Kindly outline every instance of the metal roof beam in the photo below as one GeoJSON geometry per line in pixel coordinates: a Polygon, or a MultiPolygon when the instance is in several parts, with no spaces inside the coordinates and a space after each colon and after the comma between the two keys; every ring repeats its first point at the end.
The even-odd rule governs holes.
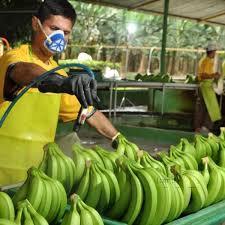
{"type": "Polygon", "coordinates": [[[161,0],[144,0],[144,1],[134,4],[129,7],[129,10],[132,10],[137,9],[144,6],[149,5],[155,2],[159,1],[161,0]]]}
{"type": "Polygon", "coordinates": [[[225,10],[218,12],[214,14],[210,15],[206,17],[200,18],[200,20],[205,21],[219,17],[223,15],[225,15],[225,10]]]}

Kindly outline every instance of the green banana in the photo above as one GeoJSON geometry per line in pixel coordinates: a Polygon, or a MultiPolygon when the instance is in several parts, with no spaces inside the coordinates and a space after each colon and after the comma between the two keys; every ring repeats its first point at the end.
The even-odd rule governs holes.
{"type": "Polygon", "coordinates": [[[61,225],[80,225],[80,216],[78,212],[77,207],[78,196],[74,194],[74,195],[71,196],[70,201],[71,206],[70,210],[66,212],[62,220],[62,221],[61,225]]]}
{"type": "Polygon", "coordinates": [[[74,225],[72,224],[80,225],[80,216],[77,211],[74,211],[70,212],[66,212],[65,216],[63,218],[61,225],[74,225]]]}
{"type": "Polygon", "coordinates": [[[139,150],[139,149],[137,145],[129,141],[123,136],[121,136],[122,141],[124,142],[125,150],[124,154],[130,159],[136,161],[138,157],[137,158],[137,154],[139,150]]]}
{"type": "Polygon", "coordinates": [[[61,206],[61,193],[60,193],[58,188],[57,188],[55,180],[49,177],[41,171],[39,171],[39,173],[42,179],[49,183],[49,187],[51,188],[51,192],[52,196],[51,206],[47,216],[45,217],[48,222],[50,223],[54,220],[55,220],[57,216],[61,206]]]}
{"type": "Polygon", "coordinates": [[[205,206],[208,206],[215,202],[218,197],[222,183],[222,178],[221,174],[216,167],[214,167],[209,161],[209,172],[210,176],[208,186],[207,184],[208,194],[205,204],[205,206]]]}
{"type": "Polygon", "coordinates": [[[144,194],[143,198],[144,200],[141,210],[141,212],[138,217],[137,220],[138,221],[137,224],[142,225],[148,225],[153,224],[154,218],[155,220],[155,215],[157,208],[157,191],[156,186],[154,180],[150,174],[144,169],[137,169],[139,170],[133,169],[134,172],[140,181],[141,183],[144,194]]]}
{"type": "Polygon", "coordinates": [[[114,173],[111,171],[101,167],[99,164],[96,164],[96,165],[101,172],[105,175],[109,183],[110,189],[110,194],[109,207],[112,207],[115,203],[116,202],[119,200],[120,196],[120,190],[118,181],[114,173]]]}
{"type": "Polygon", "coordinates": [[[13,221],[14,221],[15,217],[15,212],[12,200],[11,199],[6,193],[2,192],[0,192],[0,218],[7,219],[13,221]]]}
{"type": "Polygon", "coordinates": [[[217,162],[218,158],[218,152],[220,148],[219,144],[220,140],[218,137],[211,133],[209,133],[208,136],[207,141],[209,144],[211,148],[212,152],[212,156],[211,156],[214,161],[217,162]]]}
{"type": "Polygon", "coordinates": [[[116,151],[116,152],[119,156],[123,156],[125,152],[125,144],[124,144],[122,139],[120,139],[122,138],[118,139],[118,145],[116,151]]]}
{"type": "Polygon", "coordinates": [[[167,181],[167,185],[168,189],[171,193],[172,197],[173,195],[171,202],[171,207],[168,215],[165,221],[166,222],[170,222],[179,217],[183,210],[184,206],[184,197],[182,191],[180,187],[174,179],[169,178],[167,181]]]}
{"type": "Polygon", "coordinates": [[[92,207],[96,208],[99,202],[102,190],[102,183],[101,176],[97,172],[93,165],[91,165],[90,170],[90,182],[88,191],[87,195],[85,199],[85,203],[92,207]]]}
{"type": "Polygon", "coordinates": [[[41,204],[42,197],[44,192],[44,185],[42,180],[38,173],[38,171],[35,167],[31,172],[30,183],[27,195],[27,198],[34,208],[36,210],[38,209],[40,204],[41,204]]]}
{"type": "Polygon", "coordinates": [[[200,139],[205,146],[206,154],[206,156],[210,156],[211,158],[212,154],[212,150],[210,144],[208,143],[208,139],[202,136],[200,136],[200,139]]]}
{"type": "Polygon", "coordinates": [[[197,211],[201,209],[204,205],[206,201],[208,194],[207,187],[204,178],[200,172],[192,170],[186,170],[183,175],[187,177],[189,180],[191,184],[191,200],[188,206],[184,212],[189,214],[197,211]]]}
{"type": "Polygon", "coordinates": [[[218,157],[219,155],[218,160],[218,165],[221,167],[225,168],[225,142],[223,141],[224,142],[220,142],[219,144],[219,148],[218,157]]]}
{"type": "Polygon", "coordinates": [[[74,187],[76,188],[80,181],[82,177],[85,170],[85,160],[86,160],[84,156],[80,153],[79,148],[76,148],[76,146],[73,146],[72,150],[73,152],[73,159],[75,167],[75,172],[76,170],[75,176],[74,187]]]}
{"type": "Polygon", "coordinates": [[[91,216],[93,223],[93,225],[104,225],[102,219],[97,211],[93,208],[87,205],[82,201],[78,201],[78,205],[81,205],[84,209],[88,211],[91,216]]]}
{"type": "Polygon", "coordinates": [[[34,223],[34,225],[48,225],[48,223],[44,217],[43,217],[35,211],[35,209],[31,206],[33,205],[28,204],[27,208],[29,213],[30,213],[32,219],[34,223]]]}
{"type": "Polygon", "coordinates": [[[195,135],[195,144],[194,144],[196,151],[196,159],[198,163],[200,163],[202,158],[206,157],[207,155],[206,149],[204,144],[203,143],[200,138],[202,136],[198,135],[195,135]]]}
{"type": "Polygon", "coordinates": [[[91,225],[95,225],[93,222],[92,217],[88,210],[87,210],[83,208],[81,208],[80,219],[81,217],[80,222],[80,224],[83,225],[88,225],[86,224],[91,225]]]}
{"type": "Polygon", "coordinates": [[[110,197],[110,184],[105,174],[95,165],[94,165],[96,170],[99,174],[101,176],[102,184],[102,192],[100,198],[100,199],[97,206],[98,212],[102,213],[104,211],[109,207],[110,197]]]}
{"type": "Polygon", "coordinates": [[[186,169],[191,169],[198,170],[198,164],[194,157],[189,153],[185,152],[182,151],[175,147],[176,146],[171,146],[170,149],[170,155],[174,157],[176,159],[180,158],[180,160],[181,158],[186,169]]]}
{"type": "MultiPolygon", "coordinates": [[[[73,185],[73,184],[70,183],[70,172],[71,174],[70,168],[67,167],[67,161],[65,159],[58,151],[54,150],[53,153],[56,159],[57,163],[57,177],[56,179],[61,182],[64,187],[65,188],[67,193],[70,193],[71,189],[73,185]]],[[[73,177],[73,174],[72,175],[73,177]]]]}
{"type": "Polygon", "coordinates": [[[129,225],[133,224],[134,222],[137,218],[141,210],[142,205],[143,201],[143,191],[141,183],[138,178],[134,173],[128,166],[127,171],[130,181],[132,190],[131,191],[132,194],[129,206],[125,214],[123,215],[122,220],[122,221],[127,223],[129,225]]]}
{"type": "Polygon", "coordinates": [[[220,133],[219,138],[223,140],[225,140],[225,127],[220,127],[220,133]]]}
{"type": "Polygon", "coordinates": [[[6,219],[2,219],[1,217],[0,221],[0,225],[18,225],[12,221],[6,219]]]}
{"type": "Polygon", "coordinates": [[[115,160],[113,160],[110,158],[110,154],[112,154],[106,151],[100,147],[99,146],[95,146],[95,150],[98,155],[101,159],[104,165],[102,167],[112,171],[114,171],[115,167],[115,160]]]}
{"type": "Polygon", "coordinates": [[[42,199],[40,204],[37,210],[39,214],[46,218],[49,213],[51,207],[52,197],[52,191],[50,185],[51,185],[48,181],[43,179],[43,183],[44,189],[42,199]]]}
{"type": "Polygon", "coordinates": [[[27,208],[25,206],[23,210],[24,221],[23,225],[34,225],[34,223],[29,213],[28,212],[27,208]]]}
{"type": "Polygon", "coordinates": [[[56,157],[54,153],[52,148],[49,148],[48,150],[47,165],[47,170],[45,172],[48,176],[54,179],[57,179],[60,169],[58,165],[58,162],[56,157]]]}
{"type": "Polygon", "coordinates": [[[196,150],[194,146],[185,138],[181,138],[182,147],[182,151],[185,152],[190,153],[195,159],[196,157],[196,150]]]}
{"type": "Polygon", "coordinates": [[[59,181],[55,180],[54,183],[55,181],[55,185],[58,192],[58,197],[60,200],[60,205],[58,213],[57,211],[57,217],[56,215],[55,221],[59,221],[62,217],[64,214],[67,204],[67,195],[65,190],[63,186],[59,181]]]}
{"type": "Polygon", "coordinates": [[[127,156],[128,159],[136,161],[137,157],[136,156],[136,152],[134,152],[134,151],[128,143],[124,142],[125,146],[125,151],[124,155],[127,156]]]}
{"type": "Polygon", "coordinates": [[[18,225],[21,225],[21,221],[23,210],[23,208],[19,208],[16,215],[15,219],[15,223],[18,225]]]}
{"type": "Polygon", "coordinates": [[[80,197],[83,201],[86,197],[89,189],[90,181],[90,161],[87,161],[86,164],[86,166],[84,174],[80,181],[78,186],[77,187],[76,192],[80,197]]]}
{"type": "Polygon", "coordinates": [[[166,170],[163,164],[164,163],[162,163],[159,161],[153,158],[148,152],[144,151],[142,159],[143,158],[145,158],[148,163],[154,168],[159,169],[165,176],[166,174],[166,170]]]}
{"type": "Polygon", "coordinates": [[[119,184],[120,192],[120,197],[110,209],[106,212],[106,216],[113,219],[120,219],[125,213],[125,212],[129,205],[131,197],[131,184],[127,174],[120,168],[118,168],[116,175],[119,184]]]}
{"type": "Polygon", "coordinates": [[[190,181],[188,177],[184,176],[181,174],[179,174],[176,178],[176,180],[180,187],[183,193],[184,199],[184,205],[182,211],[183,211],[188,207],[191,197],[191,185],[190,181]]]}
{"type": "Polygon", "coordinates": [[[169,190],[165,182],[169,179],[166,176],[156,169],[152,168],[148,168],[146,171],[150,174],[155,183],[157,191],[157,206],[155,214],[156,215],[153,220],[152,223],[154,225],[159,225],[163,223],[167,218],[169,214],[171,205],[172,198],[172,194],[169,190]],[[163,202],[163,204],[158,204],[161,202],[163,202]]]}

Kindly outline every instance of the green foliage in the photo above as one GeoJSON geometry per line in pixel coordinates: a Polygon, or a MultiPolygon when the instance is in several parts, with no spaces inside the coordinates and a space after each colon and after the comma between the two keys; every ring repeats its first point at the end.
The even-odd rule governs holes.
{"type": "Polygon", "coordinates": [[[104,68],[108,66],[109,67],[112,69],[120,69],[120,64],[118,63],[114,63],[106,61],[94,61],[96,60],[88,61],[81,61],[74,59],[69,59],[65,60],[59,60],[59,62],[58,62],[61,66],[62,64],[75,63],[79,63],[83,64],[87,66],[93,70],[102,70],[100,71],[104,70],[104,68]]]}
{"type": "MultiPolygon", "coordinates": [[[[78,14],[78,20],[74,27],[70,44],[93,45],[112,45],[116,46],[121,45],[144,46],[148,47],[152,46],[161,47],[162,25],[162,16],[141,13],[89,4],[82,3],[78,1],[71,0],[70,2],[73,4],[78,14]],[[127,27],[129,23],[133,23],[137,25],[137,30],[133,33],[128,32],[127,27]]],[[[193,48],[204,47],[209,40],[214,40],[222,47],[225,41],[225,28],[221,26],[212,26],[207,24],[197,23],[192,21],[173,18],[169,18],[168,25],[168,41],[167,46],[177,48],[193,48]]],[[[11,43],[16,42],[20,43],[25,42],[30,39],[31,31],[31,13],[23,14],[0,14],[0,36],[6,37],[11,43]]],[[[27,9],[36,11],[41,0],[0,0],[0,10],[15,10],[20,9],[25,10],[27,9]]],[[[103,49],[101,54],[105,55],[105,59],[110,59],[106,57],[109,51],[115,58],[119,53],[103,49]]],[[[188,55],[194,57],[193,53],[183,53],[179,56],[188,55]]],[[[93,54],[98,54],[95,49],[92,49],[90,53],[93,54]]]]}

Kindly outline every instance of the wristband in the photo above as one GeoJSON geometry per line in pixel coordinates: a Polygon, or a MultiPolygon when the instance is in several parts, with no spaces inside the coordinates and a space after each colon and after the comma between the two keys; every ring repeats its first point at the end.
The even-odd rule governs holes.
{"type": "Polygon", "coordinates": [[[112,142],[122,133],[118,132],[117,133],[116,135],[112,137],[112,142]]]}

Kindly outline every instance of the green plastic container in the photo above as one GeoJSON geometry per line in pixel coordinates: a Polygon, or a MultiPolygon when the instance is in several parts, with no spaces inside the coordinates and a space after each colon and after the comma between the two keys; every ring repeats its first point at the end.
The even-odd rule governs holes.
{"type": "Polygon", "coordinates": [[[119,222],[110,220],[105,218],[103,218],[104,225],[128,225],[125,223],[119,222]]]}

